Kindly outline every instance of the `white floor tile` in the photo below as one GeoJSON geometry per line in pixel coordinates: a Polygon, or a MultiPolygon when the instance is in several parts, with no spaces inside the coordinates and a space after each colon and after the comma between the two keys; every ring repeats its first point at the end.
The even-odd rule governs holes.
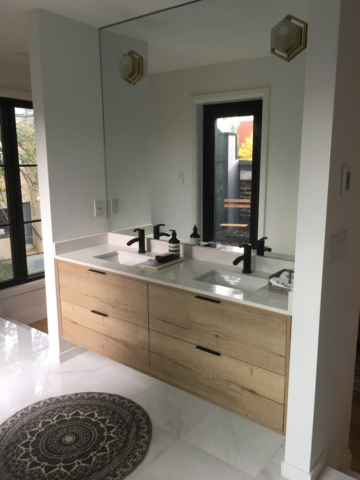
{"type": "Polygon", "coordinates": [[[62,394],[82,392],[104,392],[116,394],[132,399],[136,397],[158,383],[158,380],[152,378],[147,375],[115,362],[110,361],[94,371],[90,371],[74,382],[76,383],[65,385],[58,394],[62,394]]]}
{"type": "Polygon", "coordinates": [[[172,446],[179,438],[155,426],[153,426],[152,436],[150,446],[146,456],[142,463],[137,467],[135,471],[126,478],[128,480],[132,480],[142,471],[147,467],[154,461],[164,452],[172,446]]]}
{"type": "Polygon", "coordinates": [[[174,435],[181,436],[190,429],[214,408],[212,404],[164,383],[160,382],[158,384],[139,396],[134,400],[146,410],[153,424],[174,435]]]}
{"type": "Polygon", "coordinates": [[[132,478],[135,480],[251,480],[251,477],[244,473],[206,453],[192,446],[181,440],[179,440],[148,467],[144,469],[141,473],[132,478]]]}
{"type": "Polygon", "coordinates": [[[211,412],[186,434],[182,438],[182,439],[244,472],[254,477],[258,475],[273,456],[280,446],[284,444],[285,438],[278,434],[236,415],[226,411],[216,406],[211,412]]]}

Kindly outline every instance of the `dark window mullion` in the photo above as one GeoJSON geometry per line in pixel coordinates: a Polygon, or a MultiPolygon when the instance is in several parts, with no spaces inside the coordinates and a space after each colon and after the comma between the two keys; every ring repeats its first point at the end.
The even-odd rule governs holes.
{"type": "Polygon", "coordinates": [[[24,221],[23,223],[24,225],[27,224],[33,223],[37,223],[41,222],[41,219],[33,219],[35,220],[24,221]]]}
{"type": "Polygon", "coordinates": [[[18,284],[26,281],[28,276],[27,267],[25,239],[23,223],[22,200],[20,175],[17,143],[15,110],[15,105],[12,100],[2,99],[1,104],[4,113],[3,118],[3,136],[4,156],[5,174],[8,202],[8,207],[10,222],[12,224],[11,233],[12,255],[14,278],[18,280],[18,284]]]}

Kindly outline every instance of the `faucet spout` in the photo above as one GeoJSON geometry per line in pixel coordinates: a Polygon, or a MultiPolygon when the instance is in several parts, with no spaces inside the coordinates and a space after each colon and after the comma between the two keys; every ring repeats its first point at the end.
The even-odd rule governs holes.
{"type": "Polygon", "coordinates": [[[235,266],[239,264],[239,263],[245,259],[245,255],[243,255],[238,257],[233,261],[233,265],[235,265],[235,266]]]}
{"type": "Polygon", "coordinates": [[[134,238],[127,242],[127,245],[130,246],[136,242],[139,242],[139,248],[138,253],[146,253],[145,246],[145,230],[140,228],[138,228],[134,230],[134,232],[138,232],[138,238],[134,238]]]}
{"type": "Polygon", "coordinates": [[[140,240],[139,238],[135,238],[131,239],[128,243],[127,241],[127,246],[130,246],[137,242],[141,241],[140,240]]]}
{"type": "Polygon", "coordinates": [[[238,265],[241,261],[245,262],[243,264],[243,268],[242,272],[246,274],[250,274],[252,273],[251,264],[252,255],[251,250],[251,244],[243,244],[239,247],[244,249],[244,255],[238,257],[233,261],[233,265],[238,265]]]}

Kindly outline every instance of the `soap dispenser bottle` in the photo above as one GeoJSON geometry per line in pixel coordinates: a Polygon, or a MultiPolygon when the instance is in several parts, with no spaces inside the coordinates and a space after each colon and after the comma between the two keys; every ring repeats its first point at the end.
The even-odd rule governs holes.
{"type": "Polygon", "coordinates": [[[200,245],[200,240],[201,238],[196,225],[194,225],[193,230],[193,231],[190,236],[190,244],[193,245],[200,245]]]}
{"type": "Polygon", "coordinates": [[[169,241],[169,253],[173,254],[175,258],[176,259],[180,258],[180,242],[177,237],[176,231],[174,230],[168,230],[172,232],[172,236],[170,240],[169,241]]]}

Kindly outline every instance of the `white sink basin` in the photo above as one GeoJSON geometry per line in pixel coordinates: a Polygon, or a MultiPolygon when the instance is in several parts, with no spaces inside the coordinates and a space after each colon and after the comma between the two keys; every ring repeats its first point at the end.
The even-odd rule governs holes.
{"type": "Polygon", "coordinates": [[[118,264],[126,265],[131,266],[137,265],[146,261],[150,257],[145,257],[141,255],[119,252],[110,253],[94,257],[95,258],[104,260],[118,264]]]}
{"type": "Polygon", "coordinates": [[[237,290],[241,292],[252,292],[257,290],[268,284],[267,280],[261,279],[254,277],[246,277],[224,271],[217,270],[213,270],[193,279],[199,281],[210,284],[237,290]]]}

